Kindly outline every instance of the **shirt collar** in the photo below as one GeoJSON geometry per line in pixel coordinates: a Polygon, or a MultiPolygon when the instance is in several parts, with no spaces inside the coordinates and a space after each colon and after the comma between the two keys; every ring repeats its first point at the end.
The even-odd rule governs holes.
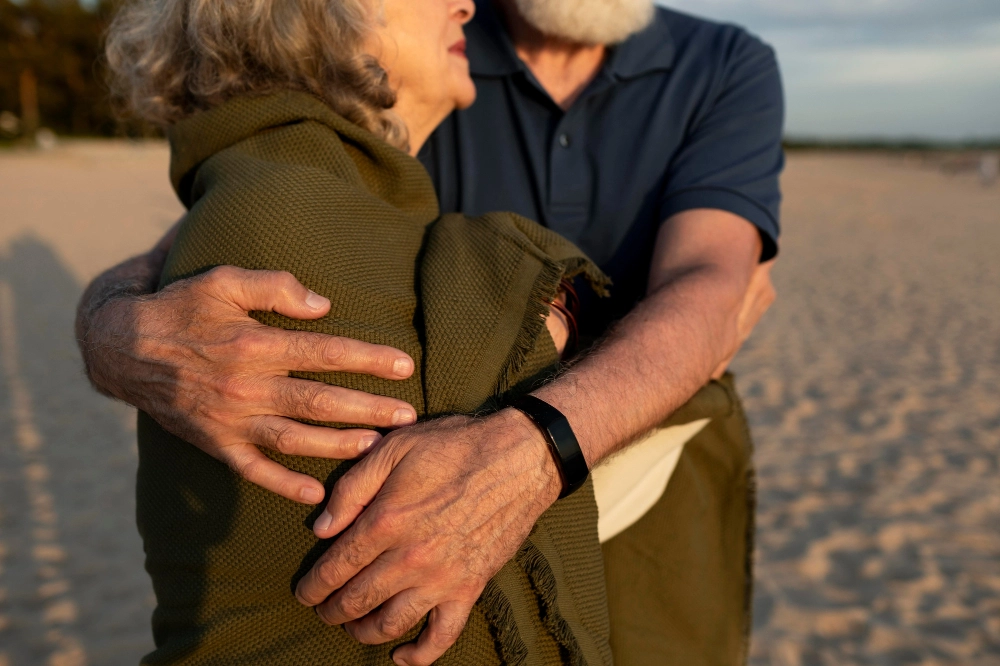
{"type": "Polygon", "coordinates": [[[470,63],[470,73],[474,76],[497,77],[509,76],[527,69],[516,54],[512,42],[495,9],[492,0],[476,0],[476,15],[465,28],[468,40],[467,52],[470,63]]]}
{"type": "Polygon", "coordinates": [[[675,44],[667,23],[664,19],[662,9],[657,8],[653,21],[642,31],[631,36],[624,42],[612,48],[604,69],[619,79],[633,79],[650,73],[669,70],[673,67],[675,55],[675,44]]]}
{"type": "MultiPolygon", "coordinates": [[[[475,18],[466,27],[468,38],[468,55],[470,62],[470,71],[473,76],[494,77],[503,77],[526,71],[525,65],[518,57],[508,34],[493,6],[493,0],[476,0],[477,9],[475,18]]],[[[667,24],[658,7],[654,20],[648,27],[611,49],[603,70],[617,79],[633,79],[652,72],[669,70],[673,66],[675,54],[675,44],[667,24]]]]}

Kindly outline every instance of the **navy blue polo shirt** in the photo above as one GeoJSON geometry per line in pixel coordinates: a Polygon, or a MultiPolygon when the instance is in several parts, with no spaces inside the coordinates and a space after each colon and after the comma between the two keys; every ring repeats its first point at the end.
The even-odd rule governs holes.
{"type": "Polygon", "coordinates": [[[775,256],[779,229],[779,177],[782,167],[783,93],[774,51],[739,27],[715,23],[659,7],[649,28],[611,49],[598,75],[566,112],[553,101],[516,54],[509,37],[488,0],[478,0],[476,17],[466,28],[470,68],[479,94],[473,107],[452,114],[434,133],[419,155],[432,176],[444,212],[460,212],[474,216],[497,210],[509,210],[538,221],[576,243],[613,279],[612,298],[587,304],[585,330],[596,335],[631,309],[645,294],[654,243],[660,224],[674,214],[694,208],[722,209],[743,217],[758,228],[764,241],[763,260],[775,256]]]}

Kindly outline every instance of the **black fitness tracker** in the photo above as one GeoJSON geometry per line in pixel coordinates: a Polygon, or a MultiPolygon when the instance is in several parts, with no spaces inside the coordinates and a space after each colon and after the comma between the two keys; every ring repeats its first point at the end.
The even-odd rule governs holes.
{"type": "Polygon", "coordinates": [[[511,407],[520,411],[531,419],[544,435],[552,451],[563,482],[563,488],[560,499],[571,494],[584,484],[589,475],[589,469],[576,437],[567,418],[558,410],[542,400],[530,395],[526,395],[510,403],[511,407]]]}

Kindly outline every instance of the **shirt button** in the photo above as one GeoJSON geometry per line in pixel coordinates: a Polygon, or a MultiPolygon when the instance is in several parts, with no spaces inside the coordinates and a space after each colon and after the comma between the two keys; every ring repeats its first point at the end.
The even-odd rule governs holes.
{"type": "Polygon", "coordinates": [[[570,136],[566,133],[561,133],[558,138],[559,145],[564,148],[569,148],[571,141],[570,136]]]}

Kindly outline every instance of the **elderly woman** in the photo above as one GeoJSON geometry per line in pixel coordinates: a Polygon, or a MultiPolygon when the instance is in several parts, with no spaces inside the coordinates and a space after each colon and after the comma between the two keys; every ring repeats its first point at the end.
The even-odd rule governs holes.
{"type": "MultiPolygon", "coordinates": [[[[583,273],[599,292],[606,281],[574,246],[534,223],[510,214],[440,217],[432,183],[413,155],[450,111],[471,104],[475,95],[464,53],[463,25],[476,9],[471,0],[137,0],[124,8],[110,31],[108,53],[116,90],[136,114],[167,129],[172,149],[171,180],[188,213],[171,251],[160,285],[223,265],[286,271],[332,302],[331,315],[314,322],[299,322],[265,311],[256,316],[272,326],[312,330],[395,347],[412,355],[420,371],[403,383],[345,374],[300,376],[404,399],[424,417],[486,409],[500,396],[521,393],[560,359],[554,338],[565,341],[566,333],[548,312],[564,280],[583,273]]],[[[158,602],[153,621],[156,649],[143,663],[387,664],[396,646],[415,640],[421,625],[387,645],[362,645],[341,627],[330,627],[293,597],[294,584],[330,544],[313,536],[314,509],[266,492],[139,415],[138,521],[158,602]]],[[[607,623],[593,489],[589,484],[548,510],[517,555],[485,587],[459,639],[438,663],[464,664],[608,662],[607,623]]],[[[332,485],[350,463],[273,455],[279,463],[332,485]]],[[[421,603],[404,595],[387,603],[421,603]]]]}

